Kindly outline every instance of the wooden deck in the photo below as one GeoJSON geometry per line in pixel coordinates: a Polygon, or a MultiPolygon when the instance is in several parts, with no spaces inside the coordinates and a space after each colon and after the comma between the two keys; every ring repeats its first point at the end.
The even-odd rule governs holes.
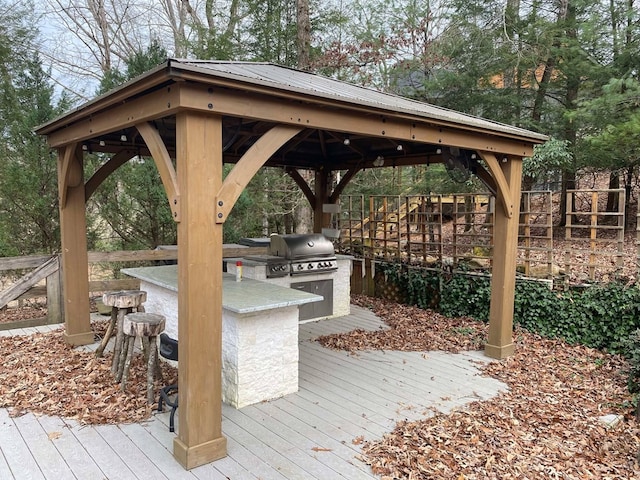
{"type": "MultiPolygon", "coordinates": [[[[168,431],[168,412],[156,415],[146,423],[99,426],[79,426],[77,422],[55,417],[27,415],[10,419],[5,408],[0,411],[0,479],[47,479],[56,480],[79,479],[148,480],[281,479],[375,479],[369,467],[357,459],[360,449],[357,439],[373,440],[379,438],[401,419],[418,419],[430,414],[432,407],[444,412],[474,400],[488,398],[507,387],[496,380],[479,376],[472,360],[490,360],[480,352],[466,353],[371,351],[351,355],[326,349],[311,340],[319,335],[361,328],[372,330],[385,327],[371,312],[353,306],[351,315],[331,320],[301,324],[300,332],[299,392],[279,399],[240,409],[223,406],[223,431],[228,441],[228,457],[187,472],[175,461],[171,452],[174,435],[168,431]]],[[[30,334],[34,328],[18,331],[7,331],[0,334],[30,334]]]]}

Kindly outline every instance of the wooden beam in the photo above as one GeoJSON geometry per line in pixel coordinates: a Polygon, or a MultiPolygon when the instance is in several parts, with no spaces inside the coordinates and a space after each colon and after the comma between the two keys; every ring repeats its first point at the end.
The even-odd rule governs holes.
{"type": "Polygon", "coordinates": [[[50,255],[34,255],[32,256],[10,257],[0,257],[0,272],[5,271],[35,268],[47,261],[50,257],[50,255]]]}
{"type": "MultiPolygon", "coordinates": [[[[516,202],[510,216],[506,213],[505,209],[495,209],[495,231],[494,238],[490,306],[490,315],[488,341],[485,347],[485,354],[493,358],[502,358],[512,355],[514,351],[513,338],[513,321],[516,269],[516,261],[518,238],[520,202],[516,202]]],[[[505,181],[508,185],[510,193],[520,199],[522,167],[522,158],[510,158],[508,162],[503,163],[505,181]]],[[[502,195],[499,190],[498,196],[502,195]]]]}
{"type": "Polygon", "coordinates": [[[181,106],[191,109],[272,122],[281,124],[298,125],[305,128],[314,128],[361,135],[427,143],[435,145],[447,145],[472,150],[482,150],[497,153],[519,156],[531,156],[533,152],[533,142],[519,138],[510,138],[510,135],[459,125],[441,126],[435,125],[433,120],[426,118],[424,120],[404,114],[393,115],[389,112],[380,112],[373,109],[329,105],[321,107],[313,103],[304,103],[245,92],[241,96],[235,92],[199,85],[185,83],[179,86],[181,93],[180,98],[181,106]]]}
{"type": "MultiPolygon", "coordinates": [[[[243,97],[248,95],[263,96],[276,98],[278,102],[307,103],[312,104],[315,109],[336,108],[343,110],[351,110],[390,117],[414,119],[418,117],[412,114],[382,109],[369,105],[365,105],[357,101],[345,101],[322,97],[307,93],[302,93],[289,90],[281,90],[268,86],[242,82],[235,79],[228,79],[217,77],[208,77],[204,79],[201,75],[183,71],[179,73],[180,78],[186,82],[182,85],[205,85],[210,94],[223,90],[235,92],[241,91],[243,97]]],[[[496,132],[492,129],[471,125],[464,121],[460,122],[448,119],[445,114],[438,117],[423,117],[429,124],[439,128],[448,128],[463,125],[466,130],[480,132],[490,135],[496,133],[501,137],[506,137],[525,142],[543,143],[546,139],[534,140],[528,135],[521,135],[515,132],[496,132]]]]}
{"type": "Polygon", "coordinates": [[[97,170],[94,173],[85,185],[85,201],[88,201],[97,188],[105,181],[108,176],[136,155],[136,151],[130,149],[126,149],[119,152],[107,161],[97,170]]]}
{"type": "MultiPolygon", "coordinates": [[[[496,184],[497,188],[496,194],[499,202],[502,206],[503,210],[509,219],[513,216],[516,203],[514,193],[511,189],[499,162],[494,154],[490,152],[480,151],[478,153],[486,163],[493,178],[496,184]]],[[[517,161],[522,162],[521,158],[516,159],[508,160],[502,164],[506,167],[510,161],[517,161]]]]}
{"type": "Polygon", "coordinates": [[[47,277],[46,282],[45,292],[47,300],[47,323],[51,324],[64,323],[64,300],[62,286],[62,273],[59,267],[60,262],[58,257],[58,268],[47,277]]]}
{"type": "Polygon", "coordinates": [[[178,290],[179,382],[180,425],[173,446],[174,457],[188,470],[226,456],[226,439],[222,434],[221,376],[222,372],[222,259],[223,225],[214,220],[214,197],[222,185],[222,118],[214,115],[184,112],[177,115],[177,179],[182,198],[181,213],[182,221],[178,223],[178,290]]]}
{"type": "MultiPolygon", "coordinates": [[[[176,245],[176,248],[168,249],[146,250],[115,251],[109,252],[88,252],[89,263],[112,262],[152,261],[176,260],[178,257],[178,250],[176,245]]],[[[268,253],[268,247],[223,247],[223,257],[237,257],[247,255],[262,255],[268,253]]],[[[0,270],[7,269],[3,267],[4,258],[0,258],[0,270]]]]}
{"type": "Polygon", "coordinates": [[[146,95],[126,100],[103,111],[98,111],[87,117],[75,123],[65,126],[48,134],[47,140],[50,146],[55,148],[73,143],[79,143],[92,138],[98,138],[102,135],[127,128],[155,119],[176,114],[179,108],[179,92],[175,85],[172,85],[146,95]]]}
{"type": "Polygon", "coordinates": [[[162,138],[157,129],[148,123],[140,123],[135,125],[148,146],[160,175],[168,198],[174,221],[180,222],[180,192],[175,170],[170,156],[162,138]]]}
{"type": "Polygon", "coordinates": [[[65,332],[64,336],[67,343],[74,345],[83,345],[93,343],[94,335],[90,323],[87,245],[86,230],[85,191],[83,179],[83,170],[82,151],[71,144],[58,161],[58,177],[66,194],[66,202],[60,202],[60,223],[62,254],[62,271],[64,300],[65,332]],[[69,148],[75,153],[67,158],[69,148]],[[64,189],[65,177],[70,179],[64,189]]]}
{"type": "Polygon", "coordinates": [[[295,126],[283,125],[276,125],[251,146],[226,177],[216,197],[216,222],[224,223],[240,195],[257,172],[272,155],[288,141],[300,132],[304,128],[295,126]]]}
{"type": "Polygon", "coordinates": [[[487,187],[494,196],[497,194],[497,187],[495,179],[491,175],[481,164],[477,164],[475,174],[487,187]]]}

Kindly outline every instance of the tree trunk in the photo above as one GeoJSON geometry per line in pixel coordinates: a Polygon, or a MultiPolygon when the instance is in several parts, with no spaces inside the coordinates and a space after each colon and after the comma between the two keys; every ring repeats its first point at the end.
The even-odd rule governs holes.
{"type": "MultiPolygon", "coordinates": [[[[618,194],[613,192],[609,192],[607,200],[606,212],[613,212],[617,211],[618,207],[618,194]]],[[[618,172],[611,172],[609,178],[609,183],[608,188],[613,190],[614,189],[620,189],[620,178],[618,172]]]]}
{"type": "Polygon", "coordinates": [[[304,70],[310,70],[310,43],[311,31],[309,5],[309,0],[297,0],[297,64],[299,69],[304,70]]]}
{"type": "MultiPolygon", "coordinates": [[[[297,19],[296,23],[297,31],[296,43],[297,47],[297,67],[301,70],[310,70],[310,41],[311,33],[309,0],[296,0],[297,15],[297,19]]],[[[298,233],[306,233],[312,231],[313,226],[311,205],[305,200],[301,204],[296,210],[296,227],[295,231],[298,233]]],[[[313,172],[309,170],[301,170],[300,173],[307,183],[311,184],[315,176],[313,172]]]]}
{"type": "Polygon", "coordinates": [[[633,219],[631,216],[631,204],[632,184],[635,168],[636,167],[630,166],[627,170],[625,178],[625,228],[627,225],[631,226],[633,219]]]}
{"type": "MultiPolygon", "coordinates": [[[[575,110],[577,101],[580,84],[580,78],[578,73],[573,69],[569,69],[566,73],[566,88],[564,105],[567,112],[575,110]]],[[[563,0],[563,6],[559,15],[559,21],[563,19],[566,23],[565,35],[569,42],[574,43],[577,39],[576,16],[575,6],[568,0],[563,0]]],[[[566,213],[574,210],[572,205],[567,205],[566,198],[567,191],[576,188],[576,168],[563,172],[562,193],[560,207],[561,219],[560,226],[566,225],[566,213]]],[[[576,127],[576,122],[566,121],[564,128],[564,139],[568,141],[571,146],[575,148],[577,133],[576,127]]],[[[567,57],[563,60],[568,64],[573,64],[572,59],[570,57],[571,53],[567,52],[567,57]]],[[[578,217],[572,218],[572,223],[578,223],[578,217]]]]}

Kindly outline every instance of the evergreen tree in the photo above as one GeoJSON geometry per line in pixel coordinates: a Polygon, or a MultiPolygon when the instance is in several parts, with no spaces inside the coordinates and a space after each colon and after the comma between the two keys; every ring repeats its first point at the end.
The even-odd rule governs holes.
{"type": "MultiPolygon", "coordinates": [[[[153,248],[163,244],[175,244],[177,240],[176,228],[160,176],[153,159],[145,157],[135,157],[109,176],[89,200],[89,207],[93,214],[108,225],[110,232],[103,232],[102,237],[110,238],[113,233],[117,237],[106,246],[125,249],[138,249],[153,248]]],[[[137,51],[125,60],[126,69],[123,73],[116,70],[107,73],[101,83],[99,93],[103,93],[153,68],[166,61],[167,53],[158,41],[154,41],[143,51],[137,51]]],[[[107,159],[104,155],[87,155],[87,168],[91,174],[107,159]]]]}
{"type": "Polygon", "coordinates": [[[2,2],[0,6],[0,50],[0,76],[2,99],[0,103],[0,123],[2,131],[2,140],[0,144],[0,255],[19,255],[38,253],[51,253],[59,250],[59,226],[56,158],[47,145],[45,139],[34,134],[34,128],[60,114],[69,106],[63,95],[54,107],[54,92],[34,44],[37,35],[28,5],[23,10],[2,2]]]}

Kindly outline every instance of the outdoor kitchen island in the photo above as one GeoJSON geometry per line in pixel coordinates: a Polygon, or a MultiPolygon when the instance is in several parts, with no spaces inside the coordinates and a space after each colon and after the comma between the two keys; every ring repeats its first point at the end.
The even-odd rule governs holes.
{"type": "MultiPolygon", "coordinates": [[[[235,275],[223,274],[222,315],[222,401],[238,408],[281,396],[298,391],[298,324],[299,306],[323,300],[321,296],[293,289],[245,278],[237,282],[235,275]]],[[[166,334],[178,340],[178,286],[176,265],[160,266],[122,269],[122,273],[140,279],[140,289],[147,292],[146,311],[166,316],[166,334]]]]}
{"type": "Polygon", "coordinates": [[[353,257],[346,255],[336,255],[332,242],[322,234],[304,234],[272,235],[266,238],[240,239],[240,245],[266,247],[270,250],[268,255],[257,255],[226,259],[226,270],[230,273],[236,273],[238,263],[242,265],[242,278],[249,278],[322,296],[322,301],[300,306],[299,316],[300,322],[305,322],[345,316],[350,313],[350,302],[352,265],[353,257]]]}

